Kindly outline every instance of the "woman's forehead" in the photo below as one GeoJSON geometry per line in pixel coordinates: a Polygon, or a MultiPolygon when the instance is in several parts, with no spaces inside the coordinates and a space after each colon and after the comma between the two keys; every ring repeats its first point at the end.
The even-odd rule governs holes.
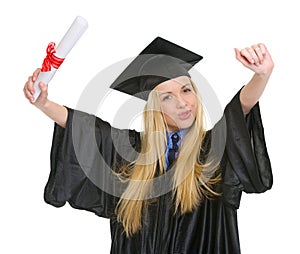
{"type": "Polygon", "coordinates": [[[156,86],[155,90],[160,91],[168,90],[172,89],[181,88],[181,87],[191,83],[190,80],[190,78],[186,76],[182,76],[172,79],[168,80],[164,82],[163,82],[157,86],[156,86]]]}

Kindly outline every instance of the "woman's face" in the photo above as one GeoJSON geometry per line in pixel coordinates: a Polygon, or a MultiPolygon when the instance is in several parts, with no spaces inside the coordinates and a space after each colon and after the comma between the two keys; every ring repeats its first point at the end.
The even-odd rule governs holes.
{"type": "Polygon", "coordinates": [[[161,111],[168,127],[169,131],[175,132],[181,129],[189,128],[194,122],[196,117],[197,112],[198,102],[197,96],[190,81],[189,77],[185,76],[180,76],[180,77],[166,81],[158,85],[155,89],[158,93],[159,101],[160,101],[161,111]]]}

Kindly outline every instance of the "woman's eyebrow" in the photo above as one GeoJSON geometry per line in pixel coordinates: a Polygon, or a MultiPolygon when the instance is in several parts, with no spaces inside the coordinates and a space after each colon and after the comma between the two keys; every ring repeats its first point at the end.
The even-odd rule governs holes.
{"type": "Polygon", "coordinates": [[[185,89],[185,88],[193,85],[190,83],[186,83],[188,84],[182,85],[182,88],[180,89],[185,89]]]}
{"type": "MultiPolygon", "coordinates": [[[[166,91],[162,92],[158,91],[158,95],[160,96],[166,94],[172,94],[172,91],[166,91]]],[[[187,84],[182,85],[181,89],[186,89],[184,88],[189,87],[193,85],[191,83],[187,83],[187,84]]]]}
{"type": "Polygon", "coordinates": [[[165,94],[171,94],[173,92],[169,91],[164,91],[166,92],[158,92],[159,96],[161,96],[165,94]]]}

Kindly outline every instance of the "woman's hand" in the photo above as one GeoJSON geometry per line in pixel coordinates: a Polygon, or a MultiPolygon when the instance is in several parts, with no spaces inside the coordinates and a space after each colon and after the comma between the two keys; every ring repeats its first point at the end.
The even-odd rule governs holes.
{"type": "Polygon", "coordinates": [[[29,100],[29,102],[36,106],[38,108],[50,118],[63,128],[64,126],[65,128],[68,115],[68,113],[67,108],[49,100],[48,99],[48,86],[40,81],[39,86],[41,92],[35,102],[34,99],[34,92],[35,94],[34,84],[41,70],[37,69],[33,74],[33,75],[29,77],[23,89],[25,97],[29,100]]]}
{"type": "Polygon", "coordinates": [[[236,59],[240,62],[246,67],[254,72],[259,75],[265,75],[269,76],[273,70],[274,64],[270,54],[269,53],[266,47],[263,43],[258,43],[260,44],[255,44],[250,47],[245,48],[239,51],[236,47],[235,49],[236,59]]]}
{"type": "Polygon", "coordinates": [[[34,71],[33,75],[29,77],[27,82],[26,82],[24,87],[23,89],[25,97],[29,100],[30,103],[41,109],[43,106],[44,108],[48,101],[48,86],[40,81],[39,86],[41,92],[38,98],[34,102],[34,95],[35,91],[34,87],[34,83],[36,80],[41,70],[39,68],[34,71]]]}
{"type": "Polygon", "coordinates": [[[257,103],[261,96],[268,82],[270,76],[274,67],[273,61],[265,45],[261,43],[254,45],[250,47],[245,48],[240,51],[235,48],[236,59],[246,67],[254,72],[252,79],[242,89],[240,95],[240,99],[242,108],[245,115],[249,113],[252,107],[257,103]]]}

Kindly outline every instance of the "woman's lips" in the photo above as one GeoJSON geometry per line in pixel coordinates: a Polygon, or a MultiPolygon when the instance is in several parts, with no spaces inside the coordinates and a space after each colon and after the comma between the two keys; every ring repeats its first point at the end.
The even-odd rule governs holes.
{"type": "Polygon", "coordinates": [[[185,111],[183,112],[178,114],[178,118],[181,120],[185,120],[189,118],[191,116],[191,112],[193,111],[190,110],[185,111]]]}

